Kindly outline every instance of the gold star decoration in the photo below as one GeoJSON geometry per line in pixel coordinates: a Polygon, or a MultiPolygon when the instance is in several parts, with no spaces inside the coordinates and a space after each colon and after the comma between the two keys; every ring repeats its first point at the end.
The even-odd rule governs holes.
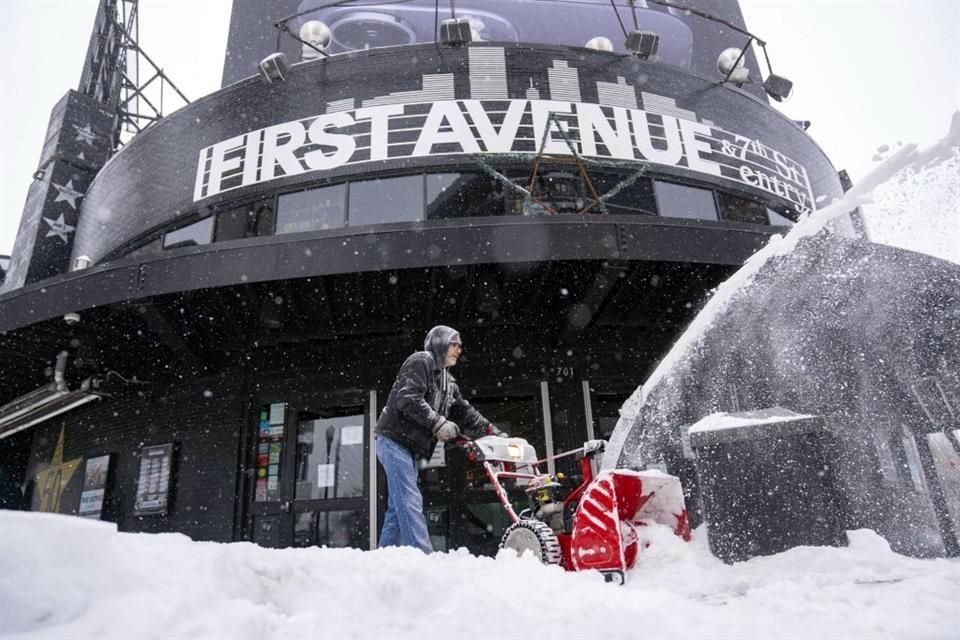
{"type": "Polygon", "coordinates": [[[35,474],[35,485],[40,498],[39,511],[44,512],[59,513],[61,497],[64,490],[82,461],[82,457],[65,462],[63,461],[64,429],[62,429],[49,467],[35,474]]]}

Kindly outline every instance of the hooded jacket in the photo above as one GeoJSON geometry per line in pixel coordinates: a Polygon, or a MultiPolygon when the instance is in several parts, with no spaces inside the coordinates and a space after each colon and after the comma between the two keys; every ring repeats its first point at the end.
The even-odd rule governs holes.
{"type": "Polygon", "coordinates": [[[467,436],[478,437],[494,432],[490,422],[463,398],[455,380],[444,365],[447,351],[451,342],[460,335],[453,328],[438,324],[427,334],[423,350],[411,354],[403,364],[377,422],[376,431],[378,435],[389,438],[402,445],[421,458],[430,458],[438,441],[432,433],[447,419],[454,421],[467,436]]]}

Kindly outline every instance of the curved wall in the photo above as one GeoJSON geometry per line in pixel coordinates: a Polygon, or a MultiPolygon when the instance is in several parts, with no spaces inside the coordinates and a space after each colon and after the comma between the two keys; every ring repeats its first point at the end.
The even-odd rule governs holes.
{"type": "Polygon", "coordinates": [[[838,196],[842,191],[832,165],[809,137],[778,113],[742,91],[702,80],[675,68],[590,50],[480,44],[456,49],[425,45],[350,54],[294,66],[286,82],[267,85],[253,77],[207,97],[172,115],[131,142],[104,167],[86,195],[73,253],[97,260],[146,233],[225,204],[272,194],[279,190],[311,187],[344,176],[382,172],[414,172],[447,164],[493,165],[505,161],[529,161],[543,142],[551,111],[567,132],[546,137],[546,153],[570,157],[567,139],[575,142],[579,153],[610,165],[639,168],[648,161],[650,172],[758,196],[802,212],[811,208],[820,196],[838,196]]]}

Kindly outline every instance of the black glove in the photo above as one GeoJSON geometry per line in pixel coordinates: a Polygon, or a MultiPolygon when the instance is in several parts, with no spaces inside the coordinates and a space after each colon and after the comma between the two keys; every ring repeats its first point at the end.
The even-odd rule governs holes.
{"type": "Polygon", "coordinates": [[[434,435],[442,442],[447,442],[456,439],[460,434],[459,428],[453,421],[445,420],[434,429],[434,435]]]}

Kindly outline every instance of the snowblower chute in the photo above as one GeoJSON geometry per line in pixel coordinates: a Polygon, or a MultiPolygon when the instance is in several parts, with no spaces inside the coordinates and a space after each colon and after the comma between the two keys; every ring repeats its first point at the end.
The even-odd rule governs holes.
{"type": "Polygon", "coordinates": [[[570,552],[570,559],[574,570],[596,569],[605,572],[623,572],[634,567],[639,552],[646,544],[642,529],[652,523],[664,524],[671,527],[677,535],[689,542],[690,532],[680,481],[675,477],[656,471],[615,470],[600,473],[589,485],[581,500],[573,519],[570,552]]]}
{"type": "Polygon", "coordinates": [[[539,466],[548,460],[537,460],[534,449],[523,439],[489,436],[473,441],[461,440],[457,444],[467,450],[468,460],[482,463],[497,495],[512,522],[503,535],[500,547],[533,554],[546,564],[559,564],[569,571],[600,570],[610,581],[623,582],[627,570],[633,567],[641,550],[649,544],[642,535],[645,527],[652,524],[668,525],[679,536],[689,542],[690,533],[681,485],[676,477],[657,471],[612,470],[594,477],[592,459],[604,450],[605,442],[600,440],[587,441],[582,448],[557,455],[551,459],[578,455],[583,482],[564,495],[564,488],[557,478],[539,471],[539,466]],[[525,490],[530,506],[518,513],[514,510],[504,484],[512,481],[525,490]]]}

